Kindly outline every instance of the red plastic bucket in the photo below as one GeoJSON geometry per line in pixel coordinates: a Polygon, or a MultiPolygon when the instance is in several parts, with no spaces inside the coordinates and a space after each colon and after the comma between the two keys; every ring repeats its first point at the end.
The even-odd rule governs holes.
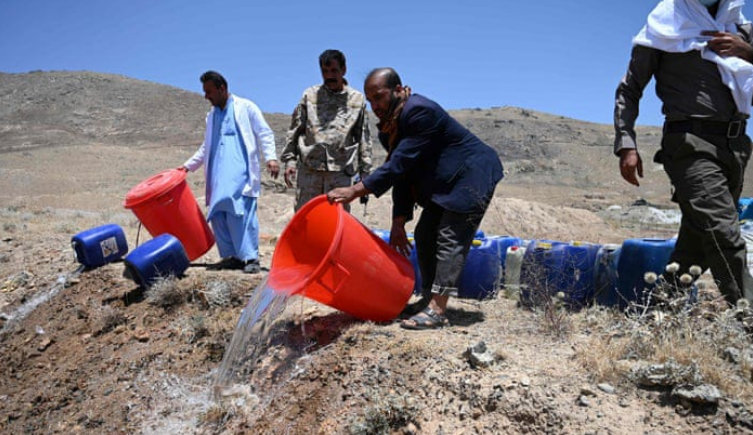
{"type": "Polygon", "coordinates": [[[414,284],[414,272],[411,263],[339,205],[329,205],[325,195],[320,195],[310,201],[299,210],[284,230],[276,246],[267,284],[278,292],[299,294],[362,319],[377,321],[392,320],[402,311],[411,295],[414,284]]]}
{"type": "Polygon", "coordinates": [[[189,260],[193,261],[207,252],[214,245],[214,238],[203,214],[186,182],[186,172],[176,169],[171,169],[159,173],[147,179],[131,189],[126,196],[124,207],[132,210],[137,217],[153,237],[166,233],[175,236],[184,247],[189,260]]]}

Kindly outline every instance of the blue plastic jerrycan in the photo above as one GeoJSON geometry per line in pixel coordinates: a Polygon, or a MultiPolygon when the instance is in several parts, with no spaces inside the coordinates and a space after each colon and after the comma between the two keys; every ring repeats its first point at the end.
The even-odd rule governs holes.
{"type": "Polygon", "coordinates": [[[128,247],[125,235],[123,229],[119,226],[115,224],[107,224],[83,231],[72,237],[71,242],[75,257],[78,262],[89,269],[97,268],[105,264],[119,260],[128,252],[128,247]]]}

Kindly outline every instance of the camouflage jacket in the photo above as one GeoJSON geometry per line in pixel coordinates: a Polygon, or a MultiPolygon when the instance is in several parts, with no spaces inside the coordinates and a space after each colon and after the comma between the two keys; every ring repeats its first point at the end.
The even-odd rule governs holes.
{"type": "Polygon", "coordinates": [[[370,173],[372,164],[371,157],[372,152],[365,100],[363,94],[346,85],[341,92],[333,92],[323,85],[316,85],[305,90],[300,102],[293,113],[291,126],[287,134],[285,146],[280,157],[286,168],[295,167],[300,163],[311,170],[317,171],[342,172],[350,176],[360,174],[363,178],[370,173]]]}

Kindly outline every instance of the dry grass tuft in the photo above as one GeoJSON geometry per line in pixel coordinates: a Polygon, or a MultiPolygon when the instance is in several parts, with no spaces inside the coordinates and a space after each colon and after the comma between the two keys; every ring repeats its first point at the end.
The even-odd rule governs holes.
{"type": "Polygon", "coordinates": [[[212,406],[199,416],[199,424],[202,425],[207,426],[211,433],[221,433],[228,422],[238,414],[236,407],[225,403],[219,403],[212,406]]]}
{"type": "Polygon", "coordinates": [[[414,399],[407,395],[398,395],[392,394],[384,396],[380,395],[379,392],[375,392],[369,400],[371,403],[365,407],[362,414],[352,417],[349,424],[349,431],[351,435],[389,434],[412,423],[417,425],[416,420],[419,409],[414,399]]]}
{"type": "Polygon", "coordinates": [[[126,318],[124,313],[110,306],[103,306],[98,312],[95,317],[96,319],[94,336],[106,333],[113,330],[118,326],[126,323],[126,318]]]}
{"type": "Polygon", "coordinates": [[[159,277],[145,292],[146,299],[148,303],[162,308],[168,310],[186,302],[190,296],[190,292],[184,291],[178,284],[178,280],[173,276],[159,277]]]}
{"type": "Polygon", "coordinates": [[[201,315],[194,315],[187,317],[183,317],[179,319],[177,328],[181,336],[186,338],[189,343],[194,343],[210,334],[210,332],[206,317],[201,315]]]}
{"type": "Polygon", "coordinates": [[[406,359],[417,360],[428,360],[436,358],[436,344],[428,341],[411,339],[402,339],[388,343],[388,349],[390,353],[406,359]]]}
{"type": "Polygon", "coordinates": [[[206,283],[203,290],[197,290],[199,299],[208,307],[227,307],[231,305],[232,299],[232,288],[230,284],[225,281],[217,280],[213,280],[206,283]]]}
{"type": "Polygon", "coordinates": [[[696,303],[689,303],[690,289],[670,288],[666,285],[660,285],[655,292],[652,306],[630,306],[625,314],[609,310],[598,309],[590,310],[587,316],[589,329],[594,333],[587,344],[576,354],[587,371],[598,381],[620,382],[630,377],[629,372],[639,364],[663,364],[669,368],[675,367],[678,374],[691,369],[699,375],[694,382],[712,384],[724,391],[742,399],[753,399],[753,384],[751,380],[751,361],[744,359],[738,362],[730,361],[729,354],[743,354],[751,345],[751,339],[742,323],[739,310],[727,308],[726,303],[707,292],[701,292],[696,303]]]}
{"type": "Polygon", "coordinates": [[[557,337],[566,337],[573,329],[570,311],[564,301],[564,296],[561,292],[551,297],[543,298],[543,302],[539,306],[535,307],[535,311],[543,320],[540,325],[545,333],[551,334],[557,337]]]}

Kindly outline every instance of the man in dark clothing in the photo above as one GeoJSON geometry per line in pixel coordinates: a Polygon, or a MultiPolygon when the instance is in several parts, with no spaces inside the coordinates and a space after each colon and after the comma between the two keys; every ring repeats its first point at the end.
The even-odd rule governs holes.
{"type": "Polygon", "coordinates": [[[429,306],[400,325],[408,329],[427,329],[445,326],[449,323],[445,314],[449,296],[456,294],[459,278],[474,236],[492,198],[496,184],[503,178],[503,169],[496,152],[461,125],[436,103],[420,95],[412,94],[410,88],[402,85],[399,75],[391,68],[380,68],[372,71],[365,80],[364,89],[366,97],[379,121],[379,138],[388,153],[386,162],[365,179],[353,186],[331,190],[327,195],[330,202],[346,203],[370,193],[380,196],[392,187],[393,208],[390,244],[406,256],[410,248],[404,225],[413,218],[413,209],[417,204],[424,209],[415,229],[415,238],[419,267],[423,282],[423,295],[429,306]]]}
{"type": "Polygon", "coordinates": [[[617,88],[614,120],[616,133],[614,151],[620,158],[620,173],[625,180],[637,186],[643,174],[642,161],[636,146],[634,126],[643,90],[653,76],[656,80],[656,93],[662,101],[665,120],[661,149],[653,160],[662,164],[674,188],[673,200],[679,204],[682,214],[681,226],[671,261],[680,264],[680,275],[694,265],[710,268],[722,294],[730,304],[735,304],[741,297],[753,302],[753,281],[747,269],[745,243],[741,236],[736,208],[743,186],[743,176],[751,151],[751,141],[744,132],[751,105],[753,70],[753,51],[750,26],[741,14],[742,3],[730,0],[663,0],[650,14],[646,25],[635,38],[628,71],[617,88]]]}

